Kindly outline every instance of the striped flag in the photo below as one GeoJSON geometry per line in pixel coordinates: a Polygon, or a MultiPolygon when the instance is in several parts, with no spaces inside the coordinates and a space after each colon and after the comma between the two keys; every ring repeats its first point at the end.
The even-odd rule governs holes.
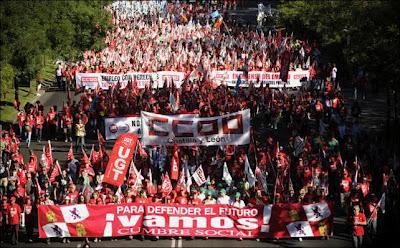
{"type": "Polygon", "coordinates": [[[203,185],[207,180],[204,173],[204,172],[201,164],[196,170],[194,174],[193,175],[192,174],[193,178],[198,185],[199,186],[203,185]]]}

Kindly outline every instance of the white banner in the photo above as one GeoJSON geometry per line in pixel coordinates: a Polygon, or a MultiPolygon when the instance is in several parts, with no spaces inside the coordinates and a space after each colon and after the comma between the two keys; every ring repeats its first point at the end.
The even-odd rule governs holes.
{"type": "MultiPolygon", "coordinates": [[[[105,118],[105,136],[106,140],[113,140],[118,138],[121,134],[126,133],[132,133],[137,134],[141,139],[141,117],[139,116],[128,116],[124,117],[111,117],[105,118]]],[[[199,116],[197,115],[199,114],[183,114],[180,116],[190,117],[190,118],[199,116]]]]}
{"type": "MultiPolygon", "coordinates": [[[[252,71],[248,73],[248,80],[245,80],[242,71],[214,71],[210,73],[210,78],[218,83],[227,85],[231,87],[235,87],[236,86],[239,75],[241,75],[241,82],[240,87],[249,87],[249,82],[253,82],[255,87],[259,87],[263,82],[264,86],[268,84],[272,88],[279,88],[285,86],[280,79],[280,73],[276,72],[252,71]],[[258,84],[256,83],[258,79],[260,80],[258,84]]],[[[309,78],[309,70],[298,70],[294,71],[289,71],[288,81],[286,84],[286,88],[295,87],[301,87],[301,82],[299,81],[303,78],[309,78]]]]}
{"type": "Polygon", "coordinates": [[[138,88],[144,88],[150,85],[152,79],[153,80],[152,87],[157,89],[157,87],[162,88],[166,79],[168,83],[174,82],[176,87],[179,88],[183,82],[184,76],[185,76],[183,72],[165,71],[159,71],[161,72],[153,73],[131,72],[124,74],[93,73],[76,73],[76,87],[78,88],[83,87],[91,89],[94,89],[98,86],[103,89],[107,90],[111,85],[111,87],[119,82],[121,83],[121,88],[125,88],[130,81],[134,82],[136,80],[138,88]]]}
{"type": "Polygon", "coordinates": [[[141,117],[139,116],[134,116],[130,117],[117,117],[105,118],[105,136],[106,140],[110,140],[117,139],[121,134],[129,132],[130,133],[134,133],[141,137],[140,133],[141,125],[141,117]]]}
{"type": "MultiPolygon", "coordinates": [[[[125,88],[128,82],[136,80],[138,88],[144,88],[150,84],[153,79],[152,88],[164,88],[165,79],[169,85],[173,81],[176,87],[180,88],[186,75],[182,72],[168,71],[161,71],[153,73],[132,72],[125,74],[90,73],[76,73],[76,84],[77,88],[83,87],[87,88],[94,89],[98,86],[103,89],[107,90],[111,86],[120,82],[121,88],[125,88]]],[[[270,88],[279,88],[284,86],[279,77],[279,72],[252,71],[248,73],[248,81],[253,82],[255,87],[259,87],[262,82],[265,85],[269,84],[270,88]],[[256,84],[258,78],[260,79],[260,83],[256,84]]],[[[210,74],[210,78],[220,84],[225,84],[231,87],[235,87],[240,74],[241,76],[241,87],[248,87],[249,85],[247,81],[243,78],[243,71],[212,71],[210,74]]],[[[294,87],[301,87],[301,78],[309,78],[309,70],[298,70],[294,71],[289,71],[288,82],[286,85],[287,88],[294,87]]]]}
{"type": "Polygon", "coordinates": [[[202,118],[190,117],[181,115],[175,116],[170,116],[155,114],[147,112],[142,112],[142,145],[172,145],[176,144],[182,146],[205,145],[203,146],[226,145],[230,144],[235,145],[242,145],[249,144],[250,140],[250,112],[248,109],[242,111],[221,116],[202,118]]]}

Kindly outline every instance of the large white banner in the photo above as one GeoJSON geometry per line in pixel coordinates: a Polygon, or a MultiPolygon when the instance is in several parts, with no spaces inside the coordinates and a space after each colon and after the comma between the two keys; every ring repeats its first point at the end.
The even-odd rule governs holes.
{"type": "Polygon", "coordinates": [[[138,88],[144,88],[148,86],[155,88],[159,87],[160,88],[164,87],[164,83],[166,80],[169,84],[173,82],[178,89],[183,82],[185,76],[183,72],[165,71],[162,71],[154,73],[130,72],[125,74],[119,74],[97,73],[76,73],[76,88],[84,87],[88,89],[94,89],[98,86],[103,89],[107,90],[111,85],[111,87],[119,82],[120,82],[121,88],[125,88],[130,81],[135,82],[136,80],[138,88]],[[151,85],[149,84],[153,81],[151,85]]]}
{"type": "Polygon", "coordinates": [[[143,145],[172,145],[176,144],[180,146],[186,146],[201,145],[208,146],[233,144],[234,145],[242,145],[249,144],[250,140],[250,112],[248,109],[242,111],[221,116],[203,118],[183,116],[170,116],[162,115],[146,112],[142,112],[142,141],[143,145]]]}
{"type": "Polygon", "coordinates": [[[139,116],[133,116],[131,117],[115,117],[105,118],[105,136],[106,140],[111,140],[116,139],[121,135],[124,133],[134,133],[141,137],[140,131],[141,127],[141,117],[139,116]]]}
{"type": "MultiPolygon", "coordinates": [[[[279,88],[284,87],[284,83],[281,81],[279,72],[252,71],[248,73],[248,80],[244,79],[242,71],[214,71],[210,73],[210,78],[218,83],[227,85],[231,87],[235,87],[236,86],[239,75],[241,76],[241,82],[240,87],[249,87],[249,82],[253,83],[255,87],[259,87],[263,82],[264,86],[268,84],[272,88],[279,88]],[[256,83],[258,79],[259,79],[259,83],[256,83]]],[[[303,78],[309,78],[309,70],[297,70],[295,71],[289,71],[288,81],[285,86],[288,88],[301,87],[301,82],[299,81],[303,78]]]]}
{"type": "MultiPolygon", "coordinates": [[[[125,88],[128,82],[136,80],[138,88],[144,88],[149,85],[153,88],[161,88],[166,87],[165,82],[169,84],[173,82],[177,88],[180,88],[186,75],[182,72],[168,71],[161,71],[153,73],[132,72],[124,74],[91,73],[76,73],[76,84],[77,88],[83,87],[87,88],[94,89],[98,86],[103,89],[107,89],[120,81],[121,88],[125,88]],[[153,81],[152,85],[150,85],[152,79],[153,81]]],[[[249,87],[249,81],[253,82],[255,87],[260,87],[261,83],[272,88],[279,88],[284,86],[283,82],[279,79],[279,72],[252,71],[248,73],[248,81],[244,79],[242,71],[213,71],[209,74],[211,79],[220,84],[225,84],[231,87],[235,87],[240,74],[241,76],[241,87],[249,87]],[[261,80],[256,84],[258,78],[261,80]]],[[[301,78],[309,78],[309,70],[298,70],[294,71],[289,71],[288,82],[284,85],[288,88],[295,87],[301,87],[301,78]]]]}
{"type": "MultiPolygon", "coordinates": [[[[105,136],[106,140],[112,140],[116,139],[121,135],[124,133],[132,133],[137,134],[140,138],[142,133],[141,130],[142,125],[141,124],[141,117],[139,116],[127,116],[123,117],[111,117],[105,118],[105,136]]],[[[187,118],[194,118],[198,116],[198,114],[183,114],[178,116],[183,116],[187,118]]]]}

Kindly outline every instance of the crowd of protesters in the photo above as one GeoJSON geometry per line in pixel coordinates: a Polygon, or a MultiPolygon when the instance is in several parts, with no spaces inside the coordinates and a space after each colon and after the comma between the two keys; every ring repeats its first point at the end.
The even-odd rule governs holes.
{"type": "MultiPolygon", "coordinates": [[[[82,61],[73,66],[59,67],[57,73],[58,80],[74,81],[74,72],[102,72],[117,73],[131,71],[153,72],[159,70],[174,70],[191,74],[195,69],[199,77],[184,82],[181,88],[167,87],[160,89],[138,89],[133,81],[121,90],[118,84],[108,90],[84,90],[79,101],[66,101],[63,106],[53,106],[46,112],[40,102],[28,104],[17,115],[19,130],[1,131],[1,146],[0,194],[2,198],[1,215],[1,242],[10,231],[12,243],[17,243],[21,212],[28,242],[32,242],[37,204],[98,204],[159,202],[173,204],[228,204],[239,207],[273,203],[308,203],[333,200],[341,210],[349,216],[349,224],[352,228],[355,246],[360,248],[365,225],[369,226],[369,234],[376,235],[378,214],[382,212],[381,194],[385,193],[386,210],[399,200],[398,170],[394,159],[383,148],[378,137],[368,135],[361,127],[360,118],[361,109],[357,102],[348,110],[336,77],[338,70],[334,64],[325,70],[320,69],[319,52],[316,46],[289,36],[283,37],[281,32],[271,32],[266,35],[249,29],[245,30],[226,18],[224,26],[214,27],[209,15],[215,9],[194,4],[173,4],[161,2],[116,2],[107,9],[113,12],[114,29],[106,35],[107,48],[102,51],[85,51],[82,61]],[[103,141],[104,117],[138,114],[142,111],[164,114],[181,113],[198,113],[201,117],[217,116],[250,108],[252,128],[250,146],[179,147],[180,164],[192,175],[200,164],[209,180],[202,186],[173,181],[173,190],[167,194],[161,189],[162,175],[169,172],[173,148],[162,146],[143,147],[136,155],[135,164],[144,179],[139,187],[135,183],[138,176],[134,170],[127,175],[125,182],[119,189],[103,184],[102,180],[110,152],[103,141]],[[224,85],[216,87],[206,74],[209,70],[280,71],[280,49],[291,49],[291,68],[308,68],[311,72],[309,84],[298,91],[278,90],[263,85],[259,88],[252,86],[233,90],[224,85]],[[29,149],[31,141],[58,140],[75,143],[66,154],[66,160],[55,160],[38,159],[38,154],[31,149],[27,162],[20,151],[24,141],[29,149]],[[248,161],[257,179],[256,184],[250,183],[244,167],[248,161]],[[97,137],[98,141],[87,156],[86,136],[97,137]],[[179,108],[175,111],[169,99],[171,91],[176,97],[179,108]],[[277,134],[287,132],[288,140],[276,135],[264,136],[266,132],[277,134]],[[225,164],[232,178],[229,182],[223,174],[225,164]],[[59,164],[61,171],[53,178],[53,172],[59,164]]],[[[51,152],[51,147],[45,142],[44,157],[51,152]]],[[[70,242],[65,237],[62,242],[70,242]]]]}

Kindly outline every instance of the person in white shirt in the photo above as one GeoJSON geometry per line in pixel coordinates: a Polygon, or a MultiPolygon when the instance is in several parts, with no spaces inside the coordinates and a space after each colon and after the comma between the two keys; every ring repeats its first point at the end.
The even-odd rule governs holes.
{"type": "MultiPolygon", "coordinates": [[[[238,208],[244,208],[245,206],[245,204],[243,200],[241,200],[240,196],[241,198],[241,196],[240,192],[236,192],[235,196],[235,200],[231,202],[231,205],[238,208]]],[[[240,241],[244,240],[242,239],[244,238],[239,238],[240,241]]]]}
{"type": "Polygon", "coordinates": [[[220,193],[220,195],[217,199],[217,204],[225,204],[229,205],[230,203],[230,198],[227,194],[226,196],[226,191],[225,189],[221,189],[219,193],[220,193]]]}
{"type": "Polygon", "coordinates": [[[246,207],[245,206],[245,204],[243,200],[242,201],[240,197],[241,197],[240,191],[239,193],[238,191],[235,195],[235,200],[231,202],[231,205],[235,207],[242,208],[246,207]]]}
{"type": "Polygon", "coordinates": [[[214,197],[213,199],[212,192],[210,191],[207,192],[207,197],[204,201],[205,206],[206,205],[215,204],[217,203],[215,199],[214,197]]]}
{"type": "Polygon", "coordinates": [[[336,64],[333,64],[333,67],[331,73],[331,78],[333,85],[334,83],[334,87],[336,90],[337,86],[337,82],[336,80],[337,74],[337,69],[336,64]]]}
{"type": "Polygon", "coordinates": [[[201,192],[198,197],[201,201],[204,201],[206,197],[206,189],[205,188],[201,188],[200,191],[201,192]]]}

